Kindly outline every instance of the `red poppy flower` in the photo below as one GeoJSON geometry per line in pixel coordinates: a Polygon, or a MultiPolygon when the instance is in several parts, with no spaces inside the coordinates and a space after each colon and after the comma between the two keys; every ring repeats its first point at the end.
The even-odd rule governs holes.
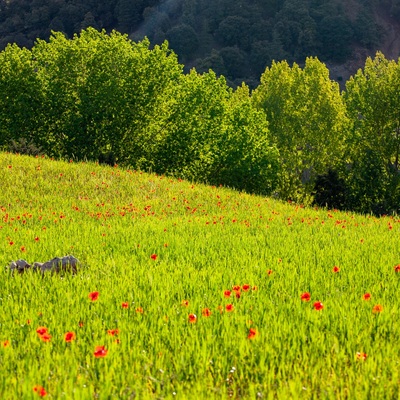
{"type": "Polygon", "coordinates": [[[2,346],[5,348],[10,346],[11,345],[9,340],[6,340],[2,342],[2,346]]]}
{"type": "Polygon", "coordinates": [[[258,287],[257,286],[253,286],[252,289],[253,291],[257,291],[258,289],[258,287]]]}
{"type": "Polygon", "coordinates": [[[84,325],[84,322],[83,321],[79,321],[79,324],[78,324],[81,329],[84,325]]]}
{"type": "Polygon", "coordinates": [[[151,257],[151,259],[156,260],[157,259],[157,255],[156,254],[152,254],[151,257]]]}
{"type": "Polygon", "coordinates": [[[64,340],[69,343],[76,339],[76,334],[73,332],[66,332],[64,336],[64,340]]]}
{"type": "Polygon", "coordinates": [[[42,335],[48,333],[48,328],[44,327],[39,327],[39,329],[38,327],[36,331],[37,333],[37,334],[41,336],[42,335]]]}
{"type": "Polygon", "coordinates": [[[245,284],[242,286],[242,290],[246,292],[250,290],[251,286],[249,284],[245,284]]]}
{"type": "Polygon", "coordinates": [[[204,308],[202,311],[202,316],[207,317],[211,316],[211,310],[208,308],[204,308]]]}
{"type": "Polygon", "coordinates": [[[122,302],[121,306],[123,307],[121,308],[126,308],[124,309],[129,308],[129,306],[128,302],[122,302]]]}
{"type": "Polygon", "coordinates": [[[239,285],[235,285],[231,288],[235,291],[240,291],[241,290],[241,286],[239,285]]]}
{"type": "Polygon", "coordinates": [[[90,294],[88,296],[91,301],[97,301],[99,297],[99,292],[95,291],[95,292],[88,293],[90,294]]]}
{"type": "Polygon", "coordinates": [[[362,296],[363,300],[368,301],[370,300],[371,296],[371,294],[370,293],[366,293],[362,296]]]}
{"type": "Polygon", "coordinates": [[[248,339],[254,339],[258,334],[257,330],[254,328],[250,328],[249,330],[248,339]]]}
{"type": "Polygon", "coordinates": [[[51,336],[50,334],[46,332],[47,333],[45,333],[41,335],[39,335],[39,337],[42,341],[46,342],[50,342],[51,340],[51,336]]]}
{"type": "Polygon", "coordinates": [[[400,272],[400,264],[399,264],[395,266],[394,267],[395,272],[400,272]]]}
{"type": "Polygon", "coordinates": [[[115,336],[117,336],[119,334],[119,330],[117,329],[112,329],[107,331],[108,335],[115,336]]]}
{"type": "Polygon", "coordinates": [[[194,314],[189,314],[188,319],[189,317],[189,322],[192,323],[196,323],[197,319],[197,316],[194,314]]]}
{"type": "Polygon", "coordinates": [[[187,307],[189,306],[189,301],[187,300],[183,300],[181,303],[182,306],[187,307]]]}
{"type": "Polygon", "coordinates": [[[137,307],[135,311],[138,313],[143,314],[144,311],[142,307],[137,307]]]}
{"type": "Polygon", "coordinates": [[[374,312],[372,313],[379,313],[383,311],[383,306],[378,304],[379,305],[376,305],[374,306],[372,311],[374,312]]]}
{"type": "Polygon", "coordinates": [[[367,354],[363,352],[357,352],[356,355],[357,359],[360,360],[366,360],[367,358],[367,354]]]}
{"type": "Polygon", "coordinates": [[[105,346],[96,346],[95,349],[94,353],[93,353],[96,358],[102,358],[107,356],[108,350],[105,349],[105,346]]]}
{"type": "Polygon", "coordinates": [[[272,275],[273,271],[270,269],[268,270],[267,271],[268,276],[272,275]]]}
{"type": "Polygon", "coordinates": [[[47,395],[47,394],[46,390],[41,386],[40,385],[36,385],[33,387],[33,391],[39,395],[37,396],[44,397],[47,395]]]}
{"type": "Polygon", "coordinates": [[[311,297],[310,293],[308,292],[304,292],[301,296],[301,300],[306,302],[310,301],[311,297]]]}
{"type": "Polygon", "coordinates": [[[340,270],[341,269],[337,266],[334,266],[332,270],[334,273],[338,273],[340,270]]]}
{"type": "Polygon", "coordinates": [[[318,311],[323,309],[324,307],[323,303],[319,301],[315,302],[313,306],[315,310],[317,310],[318,311]]]}
{"type": "Polygon", "coordinates": [[[234,308],[233,304],[227,304],[225,308],[227,312],[231,312],[235,309],[234,308]]]}
{"type": "Polygon", "coordinates": [[[231,291],[229,290],[225,290],[224,293],[224,297],[229,298],[231,295],[231,291]]]}

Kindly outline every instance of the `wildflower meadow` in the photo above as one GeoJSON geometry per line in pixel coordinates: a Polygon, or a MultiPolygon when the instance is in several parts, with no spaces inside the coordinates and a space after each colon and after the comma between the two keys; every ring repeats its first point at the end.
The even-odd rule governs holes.
{"type": "Polygon", "coordinates": [[[393,216],[376,217],[303,206],[239,192],[227,188],[202,185],[158,175],[82,162],[56,161],[43,156],[31,157],[0,153],[0,262],[2,266],[0,284],[0,398],[5,399],[384,399],[400,399],[400,239],[400,218],[393,216]],[[22,274],[11,273],[7,266],[17,259],[40,263],[69,253],[80,260],[77,275],[44,273],[30,270],[22,274]]]}

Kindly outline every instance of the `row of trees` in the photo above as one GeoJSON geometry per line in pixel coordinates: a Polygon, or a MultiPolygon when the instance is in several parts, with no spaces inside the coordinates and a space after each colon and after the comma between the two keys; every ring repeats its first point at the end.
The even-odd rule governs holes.
{"type": "Polygon", "coordinates": [[[108,34],[89,28],[70,40],[60,33],[54,33],[49,42],[38,40],[31,51],[11,44],[0,55],[0,146],[5,146],[12,141],[32,143],[48,155],[75,159],[108,160],[138,168],[216,184],[222,184],[260,193],[270,193],[278,182],[278,153],[269,145],[267,123],[262,112],[252,107],[248,88],[244,86],[233,92],[222,77],[218,78],[211,72],[201,75],[194,71],[184,74],[175,54],[168,49],[167,43],[150,49],[148,39],[136,44],[117,32],[108,34]]]}
{"type": "Polygon", "coordinates": [[[340,93],[338,84],[330,80],[327,68],[315,58],[308,58],[303,70],[295,63],[291,68],[285,61],[272,64],[262,75],[260,86],[252,93],[252,104],[266,113],[272,143],[276,145],[280,153],[281,172],[278,193],[280,198],[291,198],[301,202],[310,197],[319,204],[379,214],[400,211],[400,167],[399,163],[400,149],[400,62],[387,60],[379,51],[374,59],[367,58],[364,69],[359,70],[346,84],[346,90],[340,93]]]}
{"type": "Polygon", "coordinates": [[[400,212],[400,171],[399,164],[400,142],[400,62],[390,61],[380,54],[366,61],[365,67],[347,82],[345,91],[341,94],[338,84],[330,79],[327,67],[316,58],[308,58],[304,67],[282,61],[273,63],[262,75],[260,84],[252,93],[245,84],[234,90],[228,86],[224,77],[218,77],[211,71],[201,74],[193,70],[186,74],[167,43],[151,48],[148,40],[133,42],[118,32],[107,34],[89,27],[71,40],[60,33],[54,33],[49,42],[38,40],[31,51],[11,44],[0,55],[0,146],[7,148],[11,143],[29,143],[50,156],[94,160],[106,160],[133,167],[214,184],[222,184],[244,190],[307,203],[315,202],[332,207],[379,213],[400,212]]]}

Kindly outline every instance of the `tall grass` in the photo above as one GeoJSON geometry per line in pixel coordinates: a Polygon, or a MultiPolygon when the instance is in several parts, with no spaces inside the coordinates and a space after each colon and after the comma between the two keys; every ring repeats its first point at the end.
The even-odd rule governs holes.
{"type": "Polygon", "coordinates": [[[285,399],[290,398],[313,399],[392,399],[400,397],[399,290],[400,274],[394,269],[400,262],[400,220],[394,217],[378,218],[328,210],[309,209],[222,188],[208,187],[165,177],[83,163],[70,163],[1,153],[0,161],[0,264],[4,266],[21,257],[31,263],[69,254],[76,256],[81,263],[78,275],[41,275],[32,271],[13,277],[5,267],[0,280],[0,366],[0,394],[3,399],[32,399],[42,395],[54,399],[128,398],[145,399],[226,399],[285,399]],[[46,343],[37,332],[38,327],[46,327],[51,337],[46,343]],[[106,357],[94,357],[95,346],[105,346],[106,357]],[[71,343],[65,342],[65,332],[75,332],[76,338],[71,343]],[[301,294],[310,292],[311,301],[301,301],[301,294]],[[316,301],[323,302],[323,309],[318,311],[313,308],[316,301]],[[88,295],[97,291],[100,297],[92,302],[88,295]],[[375,305],[383,306],[382,312],[372,312],[375,305]],[[189,321],[189,314],[197,315],[194,324],[189,321]],[[209,317],[201,315],[206,308],[212,312],[209,317]],[[362,299],[365,292],[371,295],[370,301],[362,299]],[[226,290],[232,291],[230,297],[223,295],[226,290]]]}

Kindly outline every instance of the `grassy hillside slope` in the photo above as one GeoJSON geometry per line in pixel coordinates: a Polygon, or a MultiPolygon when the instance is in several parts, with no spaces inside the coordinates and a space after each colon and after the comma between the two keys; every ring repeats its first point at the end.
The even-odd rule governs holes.
{"type": "Polygon", "coordinates": [[[34,398],[45,394],[50,398],[86,399],[133,398],[267,398],[368,398],[393,399],[399,396],[399,347],[400,221],[392,217],[377,218],[333,211],[308,209],[226,189],[197,185],[164,177],[86,163],[71,163],[0,153],[0,265],[5,266],[19,257],[33,263],[72,253],[82,262],[77,276],[41,275],[33,272],[12,276],[6,268],[1,272],[0,287],[0,362],[3,373],[0,382],[0,396],[7,399],[34,398]],[[89,293],[99,292],[98,300],[90,300],[89,293]],[[49,336],[43,335],[40,328],[46,328],[49,336]]]}

